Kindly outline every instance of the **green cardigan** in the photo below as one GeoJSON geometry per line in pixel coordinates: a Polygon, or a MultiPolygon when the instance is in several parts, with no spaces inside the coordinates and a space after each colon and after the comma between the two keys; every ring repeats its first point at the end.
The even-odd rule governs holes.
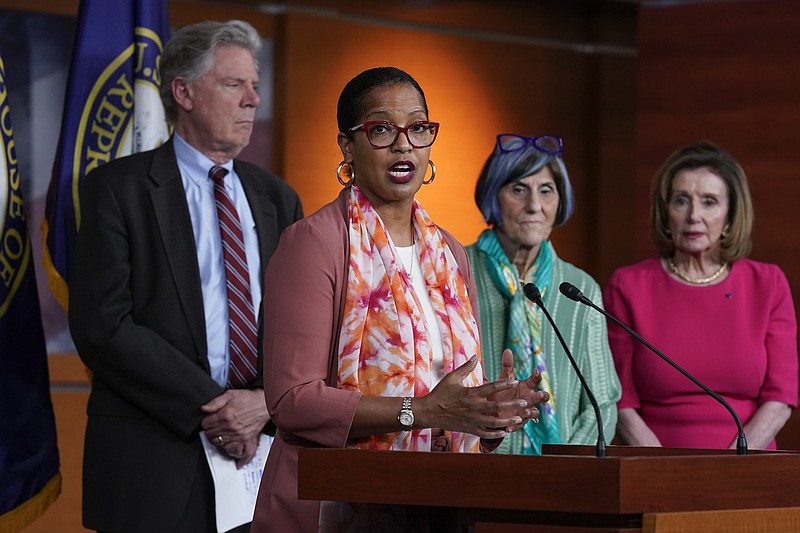
{"type": "MultiPolygon", "coordinates": [[[[622,394],[608,342],[606,320],[600,313],[586,306],[570,300],[560,294],[558,288],[561,282],[568,281],[580,289],[595,304],[603,306],[600,288],[593,278],[581,269],[559,259],[554,253],[551,285],[543,298],[544,304],[556,323],[576,362],[599,404],[604,426],[604,435],[607,445],[613,440],[617,419],[616,404],[622,394]]],[[[597,424],[594,411],[552,327],[542,314],[542,343],[556,401],[556,408],[562,444],[595,444],[597,440],[597,424]]],[[[495,287],[490,277],[486,254],[473,244],[466,248],[478,291],[483,357],[487,379],[491,381],[498,379],[501,367],[501,354],[505,347],[508,312],[508,301],[495,287]]],[[[522,432],[517,432],[505,438],[496,453],[521,453],[522,432]]]]}

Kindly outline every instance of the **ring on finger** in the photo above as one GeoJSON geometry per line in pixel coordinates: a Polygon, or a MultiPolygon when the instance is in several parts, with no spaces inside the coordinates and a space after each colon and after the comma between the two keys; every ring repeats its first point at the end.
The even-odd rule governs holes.
{"type": "Polygon", "coordinates": [[[221,446],[224,444],[224,440],[222,435],[218,435],[216,438],[217,443],[221,446]]]}

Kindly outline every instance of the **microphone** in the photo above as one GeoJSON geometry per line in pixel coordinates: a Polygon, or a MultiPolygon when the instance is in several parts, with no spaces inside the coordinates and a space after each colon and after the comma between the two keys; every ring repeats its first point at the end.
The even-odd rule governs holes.
{"type": "Polygon", "coordinates": [[[583,376],[559,330],[543,303],[539,289],[532,283],[526,283],[524,287],[524,292],[526,297],[541,308],[546,317],[553,328],[569,360],[577,375],[582,386],[586,393],[595,413],[597,423],[598,435],[596,446],[596,457],[607,457],[607,451],[603,428],[603,424],[599,406],[592,392],[583,376]]]}
{"type": "Polygon", "coordinates": [[[722,397],[705,385],[644,339],[629,327],[618,319],[595,304],[583,295],[582,291],[573,285],[567,282],[562,282],[559,287],[560,292],[569,299],[576,301],[593,308],[615,323],[665,361],[699,387],[727,409],[732,416],[737,426],[738,434],[736,450],[737,455],[746,455],[748,450],[744,431],[740,419],[732,407],[722,397]]]}

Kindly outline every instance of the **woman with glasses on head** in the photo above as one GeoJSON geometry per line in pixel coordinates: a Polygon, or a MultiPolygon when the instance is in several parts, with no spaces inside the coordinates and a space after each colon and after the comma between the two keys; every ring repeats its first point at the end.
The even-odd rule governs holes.
{"type": "MultiPolygon", "coordinates": [[[[742,421],[749,448],[776,448],[775,437],[797,405],[798,391],[796,317],[787,278],[778,266],[749,260],[754,213],[746,175],[731,154],[708,142],[681,147],[668,158],[654,180],[650,221],[650,235],[659,255],[614,272],[604,295],[607,309],[728,402],[742,421]]],[[[618,433],[624,444],[692,448],[736,448],[739,432],[727,409],[614,324],[609,327],[609,338],[624,392],[619,405],[618,433]]]]}
{"type": "Polygon", "coordinates": [[[562,139],[555,136],[528,137],[512,134],[497,135],[496,145],[484,165],[476,185],[475,201],[489,227],[467,250],[478,290],[484,362],[488,379],[496,379],[502,370],[501,361],[495,356],[507,348],[513,352],[514,368],[521,375],[536,368],[542,377],[540,389],[550,394],[550,401],[540,406],[540,418],[525,424],[523,431],[508,435],[497,449],[499,453],[540,454],[544,443],[594,444],[598,438],[595,412],[553,329],[537,306],[524,296],[523,286],[531,282],[540,290],[545,306],[554,319],[600,407],[606,441],[611,441],[616,423],[616,402],[620,396],[620,387],[608,344],[605,320],[599,313],[561,297],[557,288],[562,281],[570,282],[596,303],[601,300],[600,287],[589,274],[558,257],[549,239],[552,229],[565,223],[573,212],[573,196],[568,174],[562,160],[562,139]]]}
{"type": "Polygon", "coordinates": [[[297,496],[298,454],[300,447],[357,447],[362,449],[465,452],[492,451],[505,436],[539,415],[535,405],[547,400],[546,393],[534,391],[540,377],[534,369],[525,378],[515,378],[511,353],[504,353],[494,382],[485,383],[476,308],[476,291],[464,249],[450,234],[435,225],[414,196],[422,185],[433,183],[436,170],[429,158],[440,124],[430,121],[424,93],[414,78],[397,68],[385,67],[363,71],[345,86],[338,101],[338,141],[343,157],[336,174],[343,187],[337,199],[285,231],[266,271],[264,306],[264,365],[266,405],[278,429],[263,476],[252,531],[397,530],[439,530],[422,510],[301,500],[297,496]]]}

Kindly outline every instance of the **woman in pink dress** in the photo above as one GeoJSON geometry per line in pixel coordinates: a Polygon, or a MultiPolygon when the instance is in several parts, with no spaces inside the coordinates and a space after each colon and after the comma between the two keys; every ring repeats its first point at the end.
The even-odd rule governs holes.
{"type": "MultiPolygon", "coordinates": [[[[660,256],[615,271],[604,293],[605,308],[731,404],[744,425],[749,448],[776,448],[775,437],[797,405],[798,383],[796,317],[787,278],[778,266],[748,259],[754,215],[746,175],[731,155],[710,143],[701,143],[681,148],[667,159],[654,181],[650,234],[660,256]]],[[[733,419],[724,407],[613,323],[609,323],[609,340],[622,386],[617,434],[628,445],[697,448],[735,448],[738,433],[733,419]]]]}

